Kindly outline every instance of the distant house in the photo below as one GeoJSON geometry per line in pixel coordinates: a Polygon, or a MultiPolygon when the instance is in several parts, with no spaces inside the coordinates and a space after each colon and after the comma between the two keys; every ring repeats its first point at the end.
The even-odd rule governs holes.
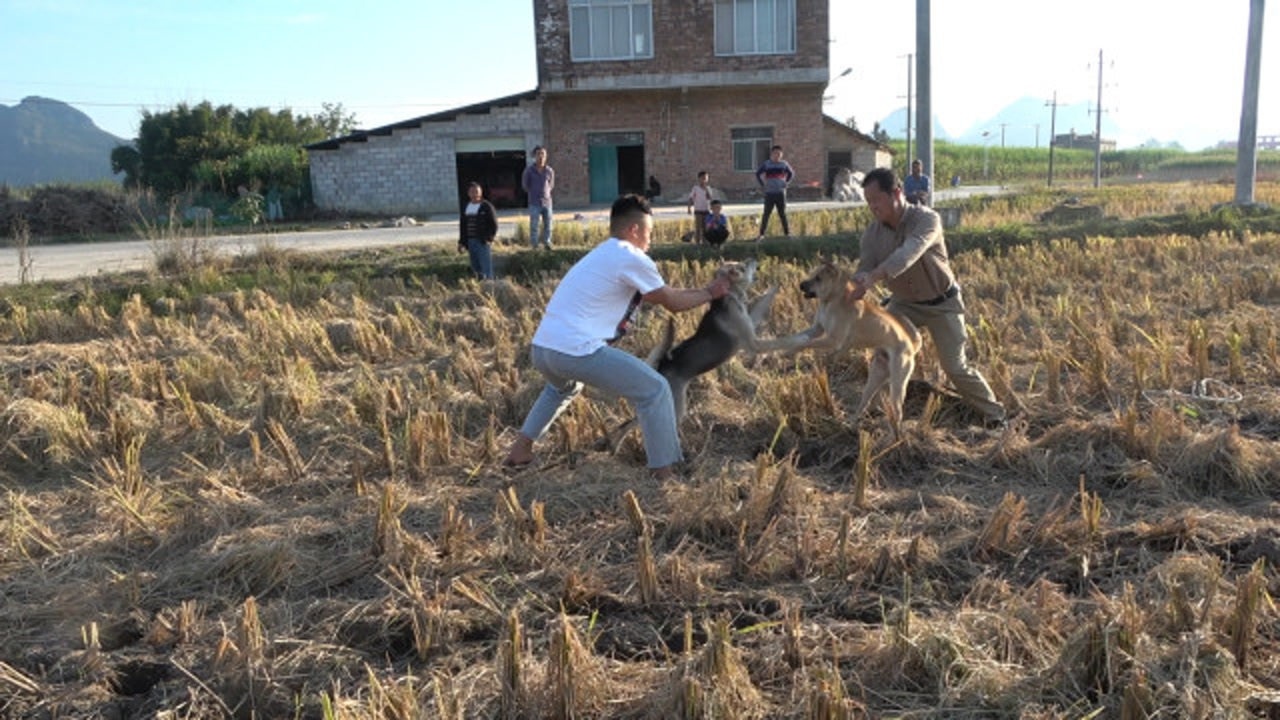
{"type": "MultiPolygon", "coordinates": [[[[1079,135],[1074,130],[1066,134],[1059,134],[1054,137],[1054,146],[1059,149],[1083,149],[1092,151],[1098,149],[1099,142],[1095,134],[1079,135]]],[[[1116,140],[1101,139],[1101,152],[1111,152],[1116,150],[1116,140]]]]}
{"type": "Polygon", "coordinates": [[[878,167],[892,167],[893,153],[889,146],[879,142],[872,137],[854,129],[829,116],[824,116],[824,141],[826,152],[826,172],[824,185],[825,194],[830,196],[832,184],[836,175],[842,167],[865,172],[878,167]]]}
{"type": "Polygon", "coordinates": [[[828,82],[828,0],[774,0],[768,3],[724,0],[533,0],[538,86],[535,91],[402,122],[309,146],[314,198],[320,208],[383,213],[456,212],[468,181],[479,180],[498,204],[524,205],[525,198],[518,186],[519,173],[536,145],[545,145],[557,174],[555,198],[560,208],[609,203],[621,192],[644,192],[650,176],[656,177],[667,192],[659,200],[680,202],[700,170],[711,172],[712,185],[732,198],[752,196],[757,187],[753,172],[778,143],[798,174],[793,184],[799,197],[823,195],[841,165],[864,171],[891,163],[890,149],[828,117],[822,113],[822,94],[828,82]]]}

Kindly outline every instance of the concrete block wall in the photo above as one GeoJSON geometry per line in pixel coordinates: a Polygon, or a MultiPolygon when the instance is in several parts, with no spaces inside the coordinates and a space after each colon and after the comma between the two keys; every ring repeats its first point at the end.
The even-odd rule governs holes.
{"type": "Polygon", "coordinates": [[[344,142],[335,150],[312,150],[310,156],[313,196],[318,208],[336,211],[424,217],[431,214],[458,212],[458,182],[456,170],[455,140],[465,138],[521,136],[527,150],[542,142],[542,113],[540,99],[509,106],[491,107],[487,113],[461,114],[451,118],[415,123],[401,123],[386,134],[369,134],[366,142],[344,142]]]}

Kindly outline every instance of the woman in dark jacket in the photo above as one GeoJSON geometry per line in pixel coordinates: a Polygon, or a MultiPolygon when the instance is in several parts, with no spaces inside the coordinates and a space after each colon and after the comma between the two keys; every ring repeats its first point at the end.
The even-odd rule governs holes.
{"type": "Polygon", "coordinates": [[[496,236],[498,228],[495,208],[488,200],[483,199],[483,189],[478,182],[470,182],[468,186],[468,203],[461,212],[459,230],[459,251],[465,250],[469,252],[471,268],[479,279],[494,279],[490,246],[496,236]]]}

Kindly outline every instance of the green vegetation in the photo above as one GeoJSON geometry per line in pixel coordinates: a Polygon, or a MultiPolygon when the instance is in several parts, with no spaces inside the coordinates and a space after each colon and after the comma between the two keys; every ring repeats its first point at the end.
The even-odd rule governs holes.
{"type": "Polygon", "coordinates": [[[292,209],[309,199],[307,160],[301,146],[345,133],[355,126],[355,116],[345,114],[341,105],[326,105],[323,113],[295,118],[289,109],[273,113],[266,109],[238,110],[228,105],[215,107],[207,102],[192,107],[183,103],[164,113],[144,112],[135,146],[119,146],[111,154],[112,171],[125,174],[125,188],[145,188],[165,198],[201,190],[231,202],[242,188],[253,193],[270,194],[292,209]]]}
{"type": "MultiPolygon", "coordinates": [[[[938,187],[945,186],[957,173],[965,184],[1047,185],[1049,154],[1047,146],[1039,148],[961,145],[940,141],[934,145],[934,180],[938,187]]],[[[1233,151],[1212,149],[1191,153],[1174,149],[1129,149],[1102,153],[1101,171],[1104,183],[1128,182],[1140,178],[1171,178],[1190,172],[1205,179],[1234,178],[1236,157],[1233,151]]],[[[1055,185],[1077,185],[1093,182],[1095,157],[1093,151],[1074,149],[1055,149],[1053,155],[1055,185]]],[[[1280,151],[1260,151],[1258,158],[1258,171],[1261,177],[1280,178],[1280,151]]],[[[894,141],[890,143],[896,154],[898,169],[901,173],[906,143],[894,141]]]]}

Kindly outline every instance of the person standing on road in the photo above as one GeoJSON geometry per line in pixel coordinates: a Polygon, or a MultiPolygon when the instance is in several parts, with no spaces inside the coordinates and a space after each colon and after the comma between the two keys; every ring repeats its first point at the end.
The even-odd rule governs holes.
{"type": "MultiPolygon", "coordinates": [[[[964,401],[979,412],[988,428],[1004,427],[1007,411],[996,398],[984,377],[968,363],[965,352],[966,338],[964,307],[959,285],[950,266],[940,216],[932,209],[923,205],[912,205],[906,201],[902,186],[890,168],[877,168],[866,175],[862,183],[867,204],[874,218],[861,237],[859,263],[853,278],[855,286],[850,293],[852,299],[860,298],[875,285],[883,282],[891,293],[887,306],[890,312],[908,319],[919,328],[928,330],[936,349],[940,365],[964,401]]],[[[877,352],[872,362],[887,363],[887,358],[877,352]]]]}
{"type": "Polygon", "coordinates": [[[783,148],[779,145],[773,145],[770,158],[762,163],[757,170],[755,176],[764,193],[764,206],[757,241],[763,241],[772,212],[776,208],[780,219],[784,235],[790,237],[789,228],[786,212],[786,191],[794,175],[793,168],[783,159],[783,148]]]}
{"type": "Polygon", "coordinates": [[[931,180],[928,175],[923,174],[922,160],[914,159],[910,167],[910,173],[903,181],[903,190],[906,201],[912,205],[930,205],[931,180]]]}
{"type": "Polygon", "coordinates": [[[683,289],[668,287],[648,254],[653,226],[651,207],[642,196],[630,194],[619,197],[612,205],[610,217],[611,237],[599,244],[569,269],[551,296],[532,340],[531,361],[547,380],[502,463],[509,467],[525,466],[534,461],[533,447],[586,384],[630,401],[638,415],[650,471],[656,479],[667,480],[676,477],[675,465],[683,459],[678,434],[673,397],[668,381],[643,359],[612,345],[625,335],[631,316],[641,301],[658,304],[673,312],[682,312],[711,302],[729,293],[728,279],[716,278],[708,287],[683,289]]]}
{"type": "Polygon", "coordinates": [[[460,213],[458,249],[469,253],[471,269],[478,279],[493,279],[491,245],[497,234],[498,228],[496,211],[493,205],[483,197],[483,187],[475,181],[468,183],[468,203],[460,213]]]}
{"type": "Polygon", "coordinates": [[[522,186],[528,198],[530,225],[529,230],[531,246],[535,250],[540,244],[550,250],[552,246],[552,218],[553,212],[552,193],[555,182],[555,174],[553,168],[547,164],[547,149],[537,145],[533,150],[534,162],[526,167],[522,179],[522,186]]]}

